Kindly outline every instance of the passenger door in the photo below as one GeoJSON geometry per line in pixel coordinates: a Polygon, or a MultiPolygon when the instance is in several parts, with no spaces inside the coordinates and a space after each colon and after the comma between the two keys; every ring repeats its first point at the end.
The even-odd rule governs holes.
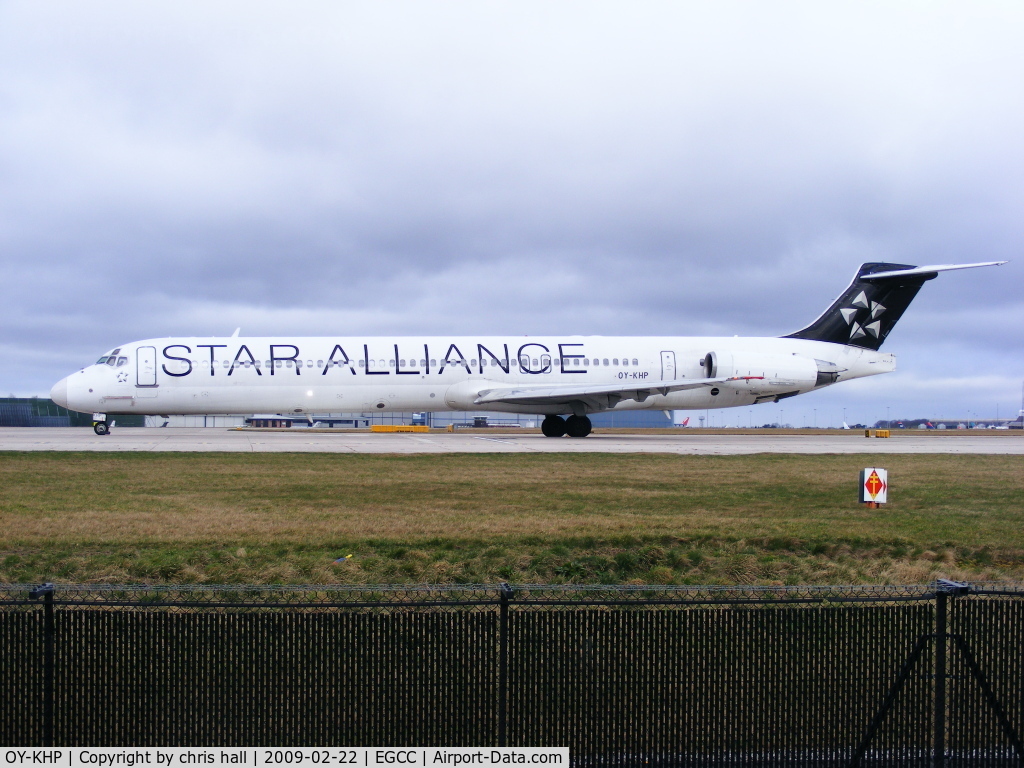
{"type": "Polygon", "coordinates": [[[661,351],[661,363],[662,367],[661,376],[661,381],[671,381],[676,379],[676,364],[674,351],[661,351]]]}
{"type": "Polygon", "coordinates": [[[136,352],[137,368],[137,387],[157,387],[156,370],[156,352],[155,347],[150,346],[138,347],[136,352]]]}

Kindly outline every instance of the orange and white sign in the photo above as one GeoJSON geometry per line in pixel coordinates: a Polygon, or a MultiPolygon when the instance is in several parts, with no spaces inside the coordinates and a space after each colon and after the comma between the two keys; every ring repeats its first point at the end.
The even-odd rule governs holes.
{"type": "Polygon", "coordinates": [[[860,474],[860,502],[865,503],[869,502],[880,503],[886,503],[888,486],[887,471],[882,468],[864,468],[860,474]]]}

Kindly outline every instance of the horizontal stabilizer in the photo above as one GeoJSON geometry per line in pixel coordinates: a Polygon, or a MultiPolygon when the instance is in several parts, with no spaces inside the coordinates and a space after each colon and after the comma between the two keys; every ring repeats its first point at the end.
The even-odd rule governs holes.
{"type": "Polygon", "coordinates": [[[923,276],[940,272],[981,267],[1004,265],[1007,261],[999,261],[995,262],[989,262],[953,265],[933,265],[875,273],[864,275],[861,279],[869,281],[900,277],[923,276]]]}

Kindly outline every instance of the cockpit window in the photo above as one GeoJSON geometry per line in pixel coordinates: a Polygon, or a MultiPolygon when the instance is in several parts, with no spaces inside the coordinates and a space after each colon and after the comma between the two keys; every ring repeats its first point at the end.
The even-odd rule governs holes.
{"type": "Polygon", "coordinates": [[[117,358],[116,355],[112,355],[107,358],[107,360],[106,364],[109,366],[115,366],[117,358]]]}
{"type": "Polygon", "coordinates": [[[108,357],[104,356],[103,355],[96,363],[97,365],[101,365],[106,363],[108,357]]]}
{"type": "Polygon", "coordinates": [[[126,356],[122,356],[118,358],[117,363],[117,367],[120,367],[124,365],[128,362],[128,358],[126,356]]]}

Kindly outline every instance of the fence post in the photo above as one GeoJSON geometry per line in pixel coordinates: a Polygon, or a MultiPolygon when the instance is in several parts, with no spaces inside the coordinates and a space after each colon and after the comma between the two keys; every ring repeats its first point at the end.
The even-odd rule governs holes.
{"type": "Polygon", "coordinates": [[[509,603],[514,596],[514,589],[506,582],[501,582],[499,586],[500,596],[499,611],[499,638],[500,648],[498,690],[498,747],[507,747],[507,700],[509,653],[509,603]]]}
{"type": "Polygon", "coordinates": [[[54,607],[53,600],[55,586],[51,583],[46,583],[31,590],[29,594],[31,599],[43,598],[44,618],[43,696],[43,745],[48,747],[54,746],[53,718],[54,684],[54,607]]]}
{"type": "Polygon", "coordinates": [[[944,768],[945,762],[945,721],[946,693],[947,607],[948,591],[941,586],[936,590],[936,622],[935,629],[936,645],[934,703],[934,712],[933,761],[935,768],[944,768]]]}
{"type": "Polygon", "coordinates": [[[936,617],[935,634],[936,640],[934,722],[934,768],[945,768],[946,698],[948,634],[947,627],[948,597],[953,596],[970,594],[970,585],[939,578],[936,588],[936,617]]]}

